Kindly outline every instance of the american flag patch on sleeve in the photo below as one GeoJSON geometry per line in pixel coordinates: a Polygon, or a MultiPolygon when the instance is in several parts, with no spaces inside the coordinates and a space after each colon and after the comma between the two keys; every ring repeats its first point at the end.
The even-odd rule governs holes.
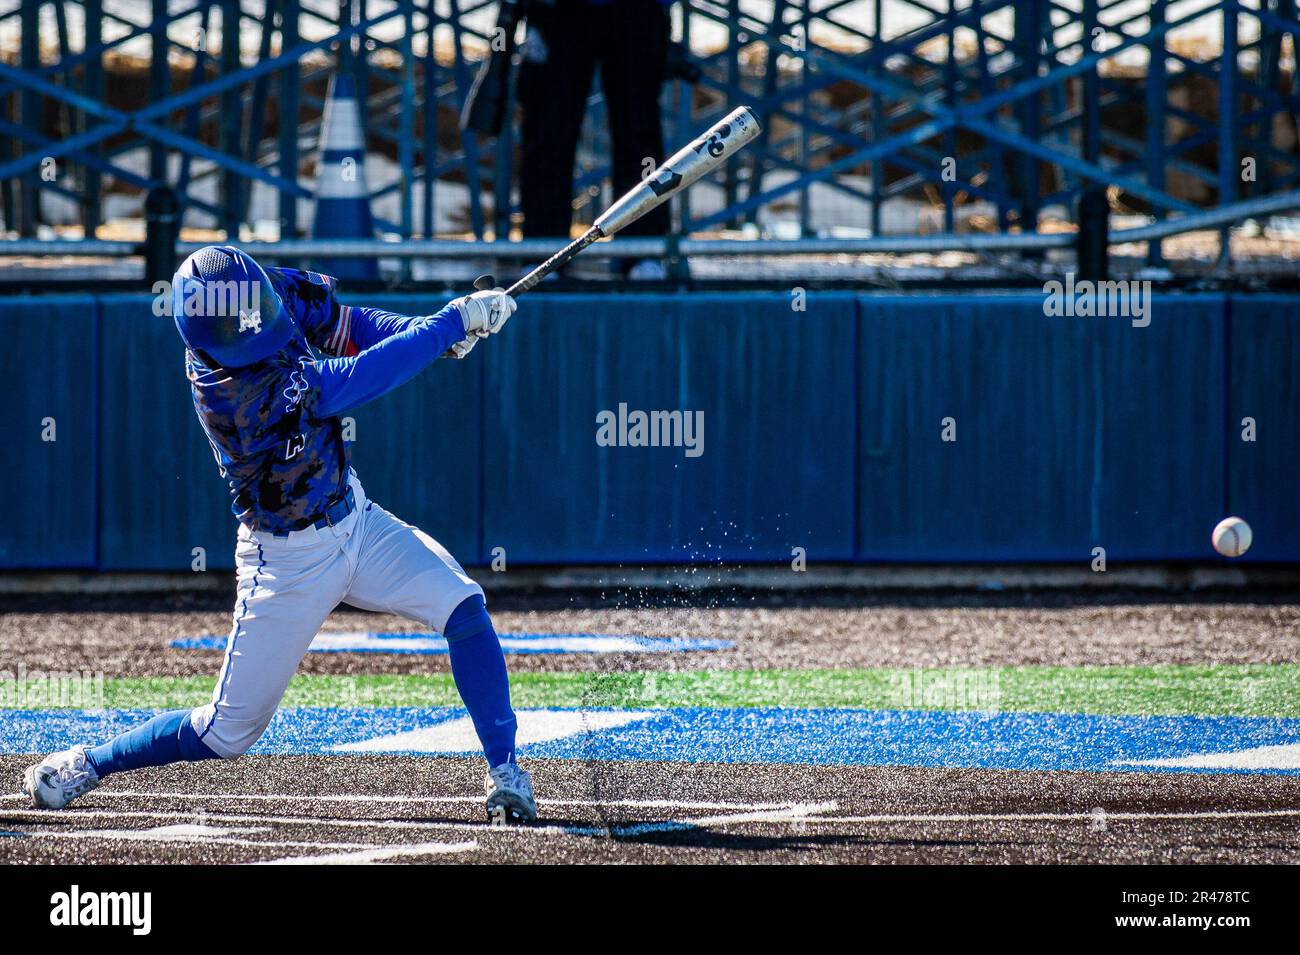
{"type": "Polygon", "coordinates": [[[353,308],[349,306],[340,306],[338,319],[334,330],[326,342],[326,350],[335,356],[344,357],[356,354],[358,350],[352,343],[350,337],[351,333],[353,308]]]}

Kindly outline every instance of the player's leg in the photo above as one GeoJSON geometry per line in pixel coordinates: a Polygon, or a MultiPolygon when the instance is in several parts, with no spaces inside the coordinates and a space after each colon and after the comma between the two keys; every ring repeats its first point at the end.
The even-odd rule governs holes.
{"type": "Polygon", "coordinates": [[[242,536],[237,551],[237,595],[234,622],[212,702],[200,709],[167,711],[97,747],[77,746],[50,756],[25,772],[23,788],[39,808],[61,808],[114,773],[184,761],[238,757],[264,732],[297,665],[326,616],[340,600],[350,572],[340,540],[327,540],[308,546],[291,546],[273,539],[261,544],[242,536]]]}
{"type": "Polygon", "coordinates": [[[161,714],[138,727],[94,748],[79,745],[52,754],[25,770],[21,787],[37,808],[60,809],[96,787],[109,772],[181,762],[217,758],[215,754],[200,742],[191,727],[189,710],[176,710],[161,714]]]}
{"type": "Polygon", "coordinates": [[[449,552],[431,537],[369,501],[362,508],[363,523],[355,557],[356,571],[345,601],[364,609],[399,613],[442,633],[448,642],[453,679],[469,713],[488,762],[488,809],[496,821],[527,820],[536,816],[529,775],[518,768],[515,758],[516,718],[510,702],[508,676],[503,653],[480,589],[449,552]]]}
{"type": "Polygon", "coordinates": [[[254,543],[248,553],[248,570],[241,573],[241,591],[237,600],[235,621],[211,702],[191,712],[191,724],[201,742],[222,758],[238,758],[264,733],[299,663],[329,613],[343,598],[351,570],[346,554],[347,539],[358,528],[355,513],[337,527],[322,530],[315,542],[304,544],[266,537],[254,543]]]}
{"type": "Polygon", "coordinates": [[[482,590],[444,547],[426,533],[404,522],[370,500],[365,504],[354,577],[344,601],[364,609],[397,613],[424,624],[442,634],[448,641],[453,678],[471,717],[490,766],[513,761],[516,722],[510,703],[507,671],[497,636],[487,613],[482,590]]]}
{"type": "Polygon", "coordinates": [[[450,661],[454,682],[469,712],[490,767],[514,762],[517,721],[511,705],[507,671],[503,652],[482,596],[475,595],[466,598],[458,605],[440,631],[448,642],[450,661]]]}

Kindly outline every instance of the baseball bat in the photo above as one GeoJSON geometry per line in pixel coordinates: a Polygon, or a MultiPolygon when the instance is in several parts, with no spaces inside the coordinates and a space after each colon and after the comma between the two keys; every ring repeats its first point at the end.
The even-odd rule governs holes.
{"type": "Polygon", "coordinates": [[[757,136],[761,126],[751,110],[742,105],[660,165],[653,174],[625,194],[603,213],[586,232],[526,274],[505,291],[513,297],[528,291],[557,269],[566,264],[593,242],[615,234],[719,166],[728,158],[757,136]]]}

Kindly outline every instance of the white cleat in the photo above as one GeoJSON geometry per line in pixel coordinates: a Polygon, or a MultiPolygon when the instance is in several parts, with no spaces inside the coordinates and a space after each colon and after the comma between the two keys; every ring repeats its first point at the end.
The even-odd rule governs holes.
{"type": "Polygon", "coordinates": [[[62,809],[75,799],[96,788],[100,781],[94,769],[86,758],[86,746],[79,745],[67,750],[52,754],[39,763],[26,769],[24,773],[22,789],[31,799],[35,808],[52,809],[62,809]]]}
{"type": "Polygon", "coordinates": [[[533,793],[530,775],[513,763],[506,763],[489,770],[485,778],[486,810],[491,825],[515,825],[535,822],[537,818],[537,808],[533,793]]]}

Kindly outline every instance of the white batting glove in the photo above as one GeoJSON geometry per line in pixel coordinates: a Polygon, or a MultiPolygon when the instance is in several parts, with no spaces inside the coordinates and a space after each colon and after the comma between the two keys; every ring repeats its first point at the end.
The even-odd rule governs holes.
{"type": "Polygon", "coordinates": [[[499,332],[516,308],[516,302],[501,289],[478,291],[453,302],[459,311],[463,320],[467,336],[477,333],[492,334],[499,332]]]}
{"type": "Polygon", "coordinates": [[[480,339],[487,337],[487,333],[477,332],[469,335],[463,340],[452,345],[444,355],[444,357],[450,357],[458,359],[463,359],[470,353],[480,339]]]}

